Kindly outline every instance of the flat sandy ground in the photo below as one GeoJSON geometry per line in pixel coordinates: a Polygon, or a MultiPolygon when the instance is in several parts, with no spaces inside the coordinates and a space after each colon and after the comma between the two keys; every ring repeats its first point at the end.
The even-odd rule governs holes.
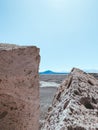
{"type": "Polygon", "coordinates": [[[45,117],[45,113],[46,114],[48,108],[52,103],[53,98],[56,92],[56,89],[58,88],[54,87],[50,87],[46,88],[40,88],[40,107],[41,109],[40,118],[42,121],[45,117]]]}
{"type": "Polygon", "coordinates": [[[52,74],[48,75],[40,75],[40,81],[52,82],[61,83],[63,79],[64,80],[66,77],[67,76],[62,74],[61,76],[60,74],[56,75],[57,74],[53,75],[55,74],[51,75],[52,74]]]}

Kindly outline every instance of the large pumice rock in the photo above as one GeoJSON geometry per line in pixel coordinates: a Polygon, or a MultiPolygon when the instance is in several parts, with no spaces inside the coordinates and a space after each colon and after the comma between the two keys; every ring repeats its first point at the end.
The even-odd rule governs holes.
{"type": "Polygon", "coordinates": [[[0,130],[38,130],[39,124],[39,77],[38,73],[40,57],[39,54],[39,48],[33,46],[29,47],[22,47],[16,46],[11,47],[11,45],[7,47],[2,45],[1,47],[0,45],[0,130]]]}
{"type": "Polygon", "coordinates": [[[52,105],[48,110],[48,113],[43,126],[42,130],[98,130],[98,80],[97,80],[92,76],[78,69],[74,68],[73,68],[71,72],[67,77],[64,82],[60,85],[54,98],[52,105]]]}

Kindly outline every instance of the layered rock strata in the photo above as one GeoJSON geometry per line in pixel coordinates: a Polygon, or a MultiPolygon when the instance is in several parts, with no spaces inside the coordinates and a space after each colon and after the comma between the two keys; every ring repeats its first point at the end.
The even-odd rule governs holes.
{"type": "Polygon", "coordinates": [[[47,116],[44,123],[42,130],[98,130],[98,80],[97,80],[92,76],[78,69],[74,68],[71,72],[59,87],[53,101],[52,105],[48,110],[47,116]]]}
{"type": "Polygon", "coordinates": [[[39,50],[38,48],[33,46],[29,47],[22,47],[16,46],[11,47],[11,44],[8,48],[2,45],[1,47],[0,45],[0,130],[38,130],[39,124],[39,78],[38,73],[40,58],[39,54],[39,50]]]}

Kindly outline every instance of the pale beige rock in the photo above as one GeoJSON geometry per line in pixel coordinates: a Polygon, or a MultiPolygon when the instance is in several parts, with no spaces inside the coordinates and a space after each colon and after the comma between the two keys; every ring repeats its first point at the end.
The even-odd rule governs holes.
{"type": "Polygon", "coordinates": [[[43,126],[42,129],[43,130],[98,130],[98,80],[97,80],[92,76],[78,69],[74,68],[71,72],[59,87],[53,101],[52,105],[48,110],[47,116],[43,126]]]}
{"type": "Polygon", "coordinates": [[[3,44],[0,51],[0,130],[38,130],[39,128],[39,77],[38,73],[40,58],[39,54],[39,50],[38,48],[33,46],[29,47],[14,47],[12,50],[11,46],[8,48],[4,47],[3,49],[3,44]]]}

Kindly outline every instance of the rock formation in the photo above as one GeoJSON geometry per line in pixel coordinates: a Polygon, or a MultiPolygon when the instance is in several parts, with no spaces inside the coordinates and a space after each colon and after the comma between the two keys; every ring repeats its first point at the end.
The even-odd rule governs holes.
{"type": "Polygon", "coordinates": [[[92,76],[78,69],[74,68],[71,72],[59,87],[53,101],[52,105],[48,110],[47,116],[44,123],[42,130],[98,130],[98,80],[97,80],[92,76]]]}
{"type": "Polygon", "coordinates": [[[15,46],[11,47],[11,45],[8,47],[6,47],[2,45],[1,47],[0,45],[0,130],[38,130],[39,124],[39,80],[38,71],[40,58],[39,54],[39,50],[38,48],[33,46],[29,47],[21,47],[15,46]]]}

